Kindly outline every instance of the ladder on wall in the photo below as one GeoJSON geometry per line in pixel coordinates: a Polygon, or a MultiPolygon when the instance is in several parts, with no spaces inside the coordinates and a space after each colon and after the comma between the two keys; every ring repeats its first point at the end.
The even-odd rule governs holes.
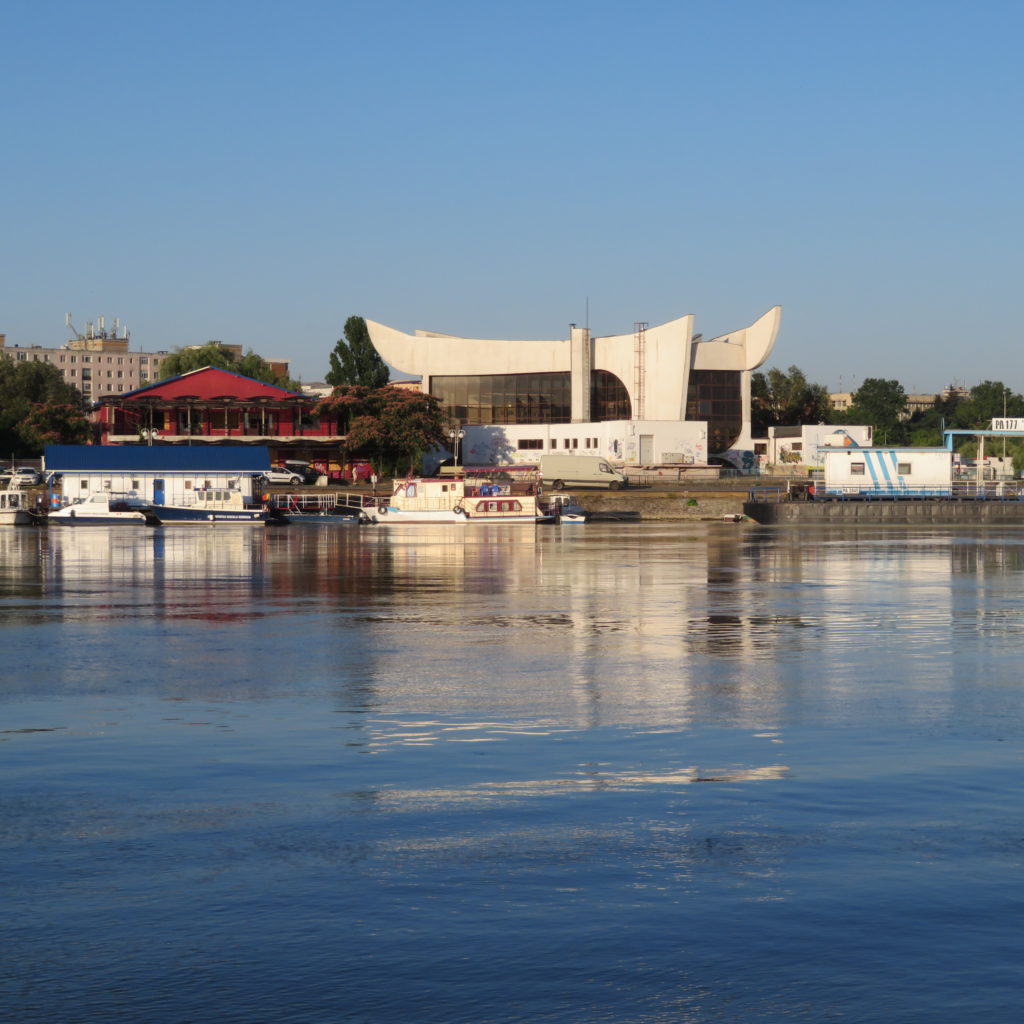
{"type": "Polygon", "coordinates": [[[646,348],[646,331],[649,326],[648,322],[634,322],[634,394],[633,419],[642,421],[645,417],[645,387],[646,375],[645,370],[646,348]]]}

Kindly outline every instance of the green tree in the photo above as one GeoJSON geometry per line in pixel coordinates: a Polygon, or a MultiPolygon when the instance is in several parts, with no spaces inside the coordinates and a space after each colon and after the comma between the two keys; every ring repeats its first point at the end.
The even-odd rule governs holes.
{"type": "Polygon", "coordinates": [[[986,380],[971,388],[968,396],[959,402],[951,419],[951,425],[960,429],[990,429],[991,419],[1005,417],[1024,417],[1024,397],[1014,393],[1001,382],[986,380]]]}
{"type": "Polygon", "coordinates": [[[386,386],[390,378],[390,370],[372,344],[364,317],[350,316],[343,327],[344,339],[339,339],[329,357],[330,369],[325,378],[326,383],[335,388],[343,386],[360,386],[374,389],[386,386]]]}
{"type": "Polygon", "coordinates": [[[276,374],[268,362],[250,349],[242,357],[236,357],[233,352],[217,341],[210,341],[201,346],[178,348],[162,361],[159,379],[166,379],[208,367],[214,367],[243,375],[253,379],[298,391],[299,385],[290,379],[276,374]]]}
{"type": "Polygon", "coordinates": [[[944,444],[943,430],[953,427],[959,405],[963,399],[956,389],[949,388],[946,397],[937,398],[935,405],[925,410],[914,413],[908,424],[909,442],[912,446],[931,447],[938,447],[944,444]]]}
{"type": "Polygon", "coordinates": [[[907,426],[904,416],[906,405],[906,394],[900,382],[891,379],[867,378],[854,394],[851,406],[842,417],[847,424],[864,424],[874,427],[874,443],[880,445],[900,445],[907,442],[907,426]]]}
{"type": "Polygon", "coordinates": [[[340,430],[346,434],[344,449],[346,456],[359,453],[369,458],[380,477],[395,476],[417,471],[426,452],[445,443],[448,423],[438,399],[431,395],[390,386],[373,389],[359,386],[341,386],[329,397],[321,401],[316,408],[319,414],[332,413],[338,417],[340,430]]]}
{"type": "Polygon", "coordinates": [[[21,433],[25,441],[33,450],[41,453],[44,446],[54,444],[86,444],[92,440],[92,430],[88,421],[82,413],[81,403],[55,399],[42,402],[33,406],[21,427],[21,433]]]}
{"type": "Polygon", "coordinates": [[[770,426],[793,426],[806,424],[831,422],[832,408],[826,387],[808,381],[804,373],[797,366],[791,366],[787,372],[773,368],[764,373],[758,372],[753,374],[751,380],[751,397],[753,426],[759,434],[770,426]]]}
{"type": "Polygon", "coordinates": [[[83,410],[82,396],[78,390],[65,382],[58,367],[39,362],[13,362],[0,359],[0,451],[18,456],[39,456],[46,443],[84,443],[91,438],[91,429],[83,410]]]}

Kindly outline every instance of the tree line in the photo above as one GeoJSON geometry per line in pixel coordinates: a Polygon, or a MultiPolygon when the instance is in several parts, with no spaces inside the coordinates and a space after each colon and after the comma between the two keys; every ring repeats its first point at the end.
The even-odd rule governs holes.
{"type": "MultiPolygon", "coordinates": [[[[999,381],[985,380],[966,391],[950,387],[929,408],[915,410],[908,414],[908,398],[903,386],[895,379],[866,378],[852,395],[849,409],[834,409],[827,391],[822,385],[810,383],[799,367],[791,366],[788,371],[774,369],[753,374],[751,386],[752,425],[755,436],[763,435],[769,426],[791,426],[819,423],[838,425],[867,425],[872,427],[875,445],[926,447],[940,447],[943,443],[942,430],[988,430],[994,417],[1024,418],[1024,398],[999,381]]],[[[1015,469],[1024,468],[1024,439],[1007,439],[1007,453],[1014,456],[1015,469]]],[[[977,442],[967,437],[954,446],[968,458],[976,454],[977,442]]]]}
{"type": "MultiPolygon", "coordinates": [[[[853,394],[849,409],[835,410],[825,387],[812,381],[796,366],[753,373],[751,384],[752,429],[755,436],[763,436],[768,427],[816,424],[872,426],[876,445],[940,447],[943,429],[988,429],[993,417],[1024,417],[1024,398],[999,381],[984,381],[967,391],[951,388],[930,407],[907,414],[907,395],[899,381],[868,377],[853,394]]],[[[380,475],[403,474],[415,468],[426,451],[446,445],[451,427],[436,397],[388,385],[391,372],[373,346],[364,318],[350,315],[330,355],[326,381],[334,391],[317,405],[316,412],[338,416],[340,432],[347,437],[343,454],[370,458],[380,475]]],[[[93,435],[78,390],[65,382],[59,369],[47,363],[0,361],[0,453],[21,456],[38,455],[46,443],[87,443],[93,435]]],[[[178,349],[162,362],[160,380],[211,365],[296,391],[302,386],[276,373],[268,362],[250,350],[240,357],[216,341],[201,346],[178,349]]],[[[1015,457],[1015,469],[1024,468],[1024,439],[1007,439],[1007,452],[1015,457]]],[[[976,452],[976,441],[964,438],[955,447],[968,458],[976,452]]]]}

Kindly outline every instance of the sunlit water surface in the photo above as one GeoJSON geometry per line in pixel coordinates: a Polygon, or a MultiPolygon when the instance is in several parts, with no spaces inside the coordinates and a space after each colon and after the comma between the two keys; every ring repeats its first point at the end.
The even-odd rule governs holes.
{"type": "Polygon", "coordinates": [[[272,1022],[1011,1021],[1020,1019],[1024,752],[1024,532],[769,529],[717,523],[539,528],[201,528],[0,532],[0,894],[0,1020],[24,1022],[272,1022]]]}

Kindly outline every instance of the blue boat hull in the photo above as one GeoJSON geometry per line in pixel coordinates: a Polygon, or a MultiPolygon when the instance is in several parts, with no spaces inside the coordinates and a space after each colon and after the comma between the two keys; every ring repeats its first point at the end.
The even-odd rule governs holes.
{"type": "Polygon", "coordinates": [[[210,510],[194,507],[155,505],[151,508],[153,513],[164,525],[228,523],[265,523],[269,520],[267,510],[258,508],[244,509],[210,510]]]}

